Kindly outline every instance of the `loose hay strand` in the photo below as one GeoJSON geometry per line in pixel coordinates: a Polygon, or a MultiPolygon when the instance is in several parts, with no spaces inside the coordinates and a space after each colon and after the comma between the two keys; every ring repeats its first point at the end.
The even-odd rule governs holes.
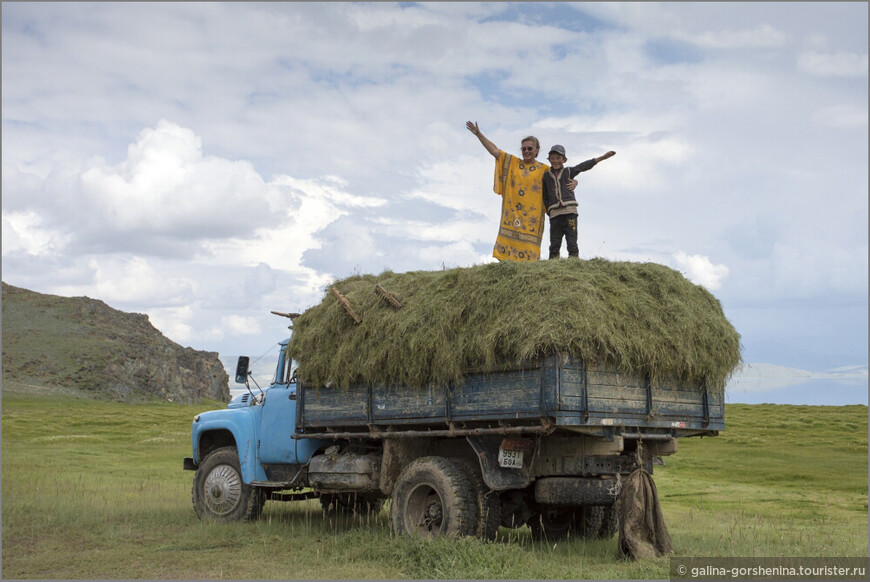
{"type": "Polygon", "coordinates": [[[649,375],[653,383],[678,381],[722,392],[729,376],[740,362],[740,336],[725,317],[719,301],[705,289],[688,281],[678,271],[653,263],[613,262],[602,259],[524,263],[502,262],[448,270],[352,276],[334,283],[362,317],[356,326],[338,302],[328,297],[296,318],[287,353],[300,363],[300,375],[306,382],[347,386],[357,383],[421,386],[458,382],[467,372],[521,366],[551,353],[568,354],[636,376],[649,375]],[[402,309],[394,309],[374,289],[379,285],[402,299],[402,309]]]}

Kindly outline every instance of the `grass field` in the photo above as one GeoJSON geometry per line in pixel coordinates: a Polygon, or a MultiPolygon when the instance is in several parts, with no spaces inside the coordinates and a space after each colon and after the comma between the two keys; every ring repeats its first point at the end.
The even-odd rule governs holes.
{"type": "MultiPolygon", "coordinates": [[[[2,575],[4,579],[99,578],[369,579],[470,578],[475,579],[668,578],[668,557],[637,563],[619,559],[616,540],[572,540],[554,545],[531,541],[528,529],[502,529],[494,544],[474,539],[419,541],[391,536],[386,510],[372,518],[324,519],[317,502],[269,503],[260,522],[228,525],[203,524],[196,518],[189,499],[193,473],[182,471],[182,457],[190,455],[189,426],[195,413],[223,405],[121,404],[61,396],[24,395],[4,390],[2,405],[2,575]]],[[[680,440],[680,451],[654,472],[663,510],[677,556],[866,556],[868,549],[868,411],[866,406],[828,407],[760,405],[727,405],[725,430],[720,437],[680,440]]]]}

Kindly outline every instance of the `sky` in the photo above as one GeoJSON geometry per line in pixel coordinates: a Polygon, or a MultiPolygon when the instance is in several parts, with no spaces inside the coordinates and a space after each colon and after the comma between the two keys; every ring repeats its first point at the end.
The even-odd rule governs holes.
{"type": "Polygon", "coordinates": [[[868,3],[735,3],[2,3],[2,280],[42,293],[99,298],[116,309],[147,314],[159,331],[180,344],[219,353],[226,363],[245,353],[267,377],[288,322],[269,311],[303,311],[320,302],[332,281],[352,275],[462,267],[491,262],[501,203],[492,190],[494,161],[464,124],[472,119],[499,148],[519,156],[521,138],[533,133],[544,147],[565,145],[569,166],[612,150],[618,154],[580,177],[580,258],[654,262],[672,267],[714,294],[741,337],[744,365],[727,385],[728,402],[805,404],[867,404],[868,385],[868,3]]]}

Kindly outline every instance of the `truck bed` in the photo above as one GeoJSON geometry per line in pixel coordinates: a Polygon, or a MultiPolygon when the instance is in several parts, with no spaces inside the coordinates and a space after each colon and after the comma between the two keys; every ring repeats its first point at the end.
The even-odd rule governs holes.
{"type": "Polygon", "coordinates": [[[300,386],[297,398],[297,431],[301,433],[334,432],[366,432],[382,430],[435,430],[458,427],[504,427],[552,425],[556,430],[567,430],[608,437],[616,435],[647,437],[714,435],[724,428],[724,394],[698,385],[688,385],[675,381],[651,384],[648,379],[630,376],[578,359],[549,356],[526,368],[467,375],[463,383],[442,387],[390,387],[362,385],[313,389],[300,386]]]}

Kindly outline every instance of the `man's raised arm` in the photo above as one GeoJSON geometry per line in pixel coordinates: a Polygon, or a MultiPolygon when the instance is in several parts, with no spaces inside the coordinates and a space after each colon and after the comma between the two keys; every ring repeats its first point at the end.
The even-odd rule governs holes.
{"type": "Polygon", "coordinates": [[[481,143],[490,154],[497,159],[501,150],[492,142],[482,134],[476,122],[467,121],[466,126],[475,136],[477,136],[481,143]]]}

